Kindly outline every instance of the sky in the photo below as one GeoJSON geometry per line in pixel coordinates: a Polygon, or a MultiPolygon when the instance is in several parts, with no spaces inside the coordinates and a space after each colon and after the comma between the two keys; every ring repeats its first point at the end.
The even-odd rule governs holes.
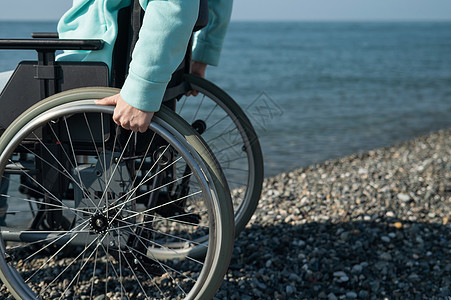
{"type": "MultiPolygon", "coordinates": [[[[335,20],[344,21],[348,20],[371,21],[397,20],[402,21],[451,21],[451,0],[235,0],[232,16],[232,20],[288,21],[293,20],[304,21],[327,20],[335,20]]],[[[0,0],[0,20],[56,20],[71,6],[72,0],[0,0]]]]}

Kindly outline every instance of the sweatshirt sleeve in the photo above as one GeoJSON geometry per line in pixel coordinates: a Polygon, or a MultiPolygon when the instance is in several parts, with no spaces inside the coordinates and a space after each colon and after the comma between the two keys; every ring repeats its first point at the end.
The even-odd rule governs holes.
{"type": "Polygon", "coordinates": [[[139,37],[133,52],[128,76],[121,90],[121,96],[127,103],[136,108],[146,111],[159,111],[165,90],[171,76],[182,60],[187,48],[192,31],[198,15],[199,5],[199,0],[139,0],[145,11],[143,23],[139,33],[139,37]]]}
{"type": "Polygon", "coordinates": [[[232,10],[233,0],[208,0],[209,12],[209,18],[208,25],[200,31],[196,33],[194,42],[192,59],[196,61],[202,62],[210,65],[217,66],[219,62],[220,53],[230,20],[232,10]]]}

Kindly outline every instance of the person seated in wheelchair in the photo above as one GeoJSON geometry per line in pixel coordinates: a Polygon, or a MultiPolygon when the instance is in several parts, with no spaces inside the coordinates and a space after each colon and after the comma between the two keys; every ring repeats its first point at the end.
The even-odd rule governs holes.
{"type": "MultiPolygon", "coordinates": [[[[132,53],[132,59],[129,65],[128,74],[119,94],[103,99],[99,99],[96,103],[100,105],[115,105],[113,121],[124,129],[145,133],[154,113],[160,108],[166,87],[173,73],[182,61],[191,38],[195,24],[199,16],[200,0],[138,0],[144,12],[138,39],[132,53]]],[[[104,41],[104,46],[101,50],[89,51],[67,50],[56,58],[60,61],[97,61],[106,63],[111,70],[114,47],[118,32],[118,12],[122,9],[131,5],[133,1],[127,0],[74,0],[73,5],[62,17],[58,24],[59,39],[99,39],[104,41]]],[[[233,0],[208,0],[208,24],[194,35],[192,54],[191,72],[204,78],[207,65],[217,66],[223,42],[230,19],[233,0]]],[[[0,226],[5,226],[7,203],[6,193],[9,180],[2,180],[0,187],[0,226]]]]}
{"type": "MultiPolygon", "coordinates": [[[[167,85],[173,73],[184,57],[193,29],[199,13],[199,1],[185,1],[179,0],[163,1],[155,0],[151,1],[139,0],[140,4],[145,11],[142,25],[137,42],[134,48],[127,78],[119,94],[105,99],[99,100],[96,104],[109,105],[116,105],[113,119],[115,123],[128,130],[143,132],[147,129],[154,112],[158,111],[167,85]]],[[[57,59],[62,60],[102,61],[111,67],[111,61],[115,37],[118,30],[115,16],[120,9],[129,4],[129,1],[113,0],[97,0],[95,1],[76,1],[73,6],[62,18],[58,26],[60,38],[85,38],[101,39],[105,41],[105,45],[102,50],[89,52],[67,51],[57,59]]],[[[217,65],[220,51],[230,17],[232,1],[228,0],[210,1],[210,16],[211,22],[195,36],[193,55],[193,69],[200,75],[204,75],[206,64],[217,65]]]]}

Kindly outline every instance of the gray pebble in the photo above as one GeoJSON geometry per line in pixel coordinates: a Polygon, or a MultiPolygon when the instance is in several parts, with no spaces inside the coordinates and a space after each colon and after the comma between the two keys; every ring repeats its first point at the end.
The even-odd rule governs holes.
{"type": "Polygon", "coordinates": [[[363,268],[360,264],[356,264],[358,265],[354,265],[352,268],[351,272],[353,273],[357,273],[357,274],[362,272],[363,268]]]}
{"type": "Polygon", "coordinates": [[[361,299],[366,299],[370,296],[369,295],[368,291],[364,290],[360,290],[362,291],[359,291],[358,297],[361,299]]]}
{"type": "Polygon", "coordinates": [[[334,293],[329,293],[327,297],[328,299],[329,300],[338,300],[338,299],[334,293]]]}
{"type": "Polygon", "coordinates": [[[385,252],[380,255],[380,259],[384,260],[385,261],[391,261],[392,259],[392,257],[390,253],[386,252],[385,252]]]}
{"type": "MultiPolygon", "coordinates": [[[[451,276],[451,264],[449,260],[449,242],[451,238],[451,212],[449,184],[451,165],[451,129],[391,147],[373,150],[303,168],[265,179],[262,196],[257,209],[249,224],[235,239],[235,248],[229,270],[217,294],[218,299],[346,299],[395,298],[414,299],[421,295],[431,295],[440,299],[450,296],[451,276]]],[[[42,288],[56,277],[50,272],[43,275],[38,285],[42,288]]],[[[107,298],[120,299],[113,287],[107,298]]],[[[170,284],[170,279],[156,277],[157,283],[170,284]]],[[[79,299],[91,299],[88,293],[79,297],[75,292],[72,297],[79,299]]],[[[83,288],[88,291],[92,282],[85,278],[83,288]]],[[[134,298],[145,298],[144,294],[135,293],[134,298]]],[[[6,294],[5,287],[0,287],[0,295],[6,294]]],[[[184,275],[196,277],[188,269],[184,275]]],[[[102,273],[97,269],[95,275],[101,277],[102,273]]],[[[65,264],[55,264],[61,269],[65,264]]],[[[72,280],[68,274],[65,282],[72,280]]],[[[103,287],[101,280],[96,282],[103,287]]]]}
{"type": "Polygon", "coordinates": [[[336,271],[338,272],[334,272],[333,275],[335,277],[345,277],[346,275],[346,273],[342,271],[336,271]]]}
{"type": "Polygon", "coordinates": [[[410,200],[410,196],[404,193],[399,193],[397,196],[399,200],[404,201],[402,202],[406,202],[410,200]]]}
{"type": "Polygon", "coordinates": [[[391,241],[390,237],[386,236],[382,236],[381,239],[383,242],[389,243],[391,241]]]}

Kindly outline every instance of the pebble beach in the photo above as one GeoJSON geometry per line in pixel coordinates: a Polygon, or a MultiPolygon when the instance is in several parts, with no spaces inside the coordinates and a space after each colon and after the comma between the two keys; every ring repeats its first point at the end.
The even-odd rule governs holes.
{"type": "Polygon", "coordinates": [[[232,261],[227,275],[215,299],[451,299],[451,130],[445,130],[390,147],[378,149],[281,174],[265,180],[263,193],[257,210],[249,224],[236,239],[232,261]]]}
{"type": "MultiPolygon", "coordinates": [[[[451,130],[438,132],[404,143],[295,170],[266,179],[259,206],[248,225],[236,238],[232,260],[222,285],[216,295],[214,300],[289,299],[451,299],[451,130]]],[[[120,299],[120,293],[97,297],[95,299],[120,299]]],[[[59,298],[61,294],[51,289],[48,299],[59,298]]],[[[4,286],[0,286],[0,300],[8,294],[4,286]]],[[[40,286],[49,281],[50,277],[42,279],[40,286]]],[[[86,288],[91,286],[89,272],[86,288]]],[[[34,264],[41,265],[42,261],[34,260],[34,264]]],[[[65,279],[61,285],[67,284],[70,279],[65,279]]],[[[88,295],[79,299],[91,299],[88,295]]]]}

